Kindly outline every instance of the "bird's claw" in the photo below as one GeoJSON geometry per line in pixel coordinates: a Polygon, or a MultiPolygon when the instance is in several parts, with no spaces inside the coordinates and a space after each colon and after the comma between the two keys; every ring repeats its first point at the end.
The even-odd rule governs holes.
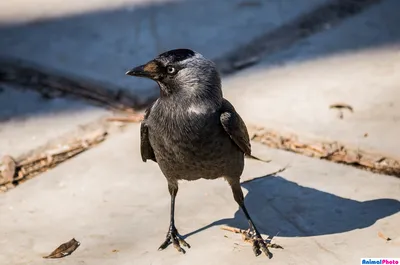
{"type": "Polygon", "coordinates": [[[253,237],[253,251],[255,255],[255,256],[259,256],[262,252],[263,253],[269,258],[272,258],[272,254],[269,250],[267,245],[261,236],[257,236],[257,235],[253,237]]]}
{"type": "Polygon", "coordinates": [[[246,235],[245,236],[244,240],[248,242],[252,243],[253,247],[252,248],[255,255],[255,256],[259,256],[263,252],[267,257],[271,259],[272,258],[272,254],[269,250],[268,248],[278,248],[282,249],[284,248],[279,245],[274,243],[268,243],[259,235],[253,231],[248,230],[246,235]]]}
{"type": "Polygon", "coordinates": [[[184,247],[190,248],[190,245],[185,241],[181,235],[180,235],[175,227],[171,227],[168,232],[165,240],[160,246],[158,250],[160,250],[160,251],[166,248],[170,244],[172,243],[175,248],[176,249],[180,252],[184,254],[187,252],[181,247],[181,245],[184,247]]]}

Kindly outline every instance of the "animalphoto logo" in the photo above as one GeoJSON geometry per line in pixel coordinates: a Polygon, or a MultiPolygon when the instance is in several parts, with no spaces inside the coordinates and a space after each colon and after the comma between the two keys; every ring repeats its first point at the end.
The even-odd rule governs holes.
{"type": "Polygon", "coordinates": [[[361,263],[359,264],[389,264],[393,265],[400,264],[400,258],[361,258],[361,263]]]}

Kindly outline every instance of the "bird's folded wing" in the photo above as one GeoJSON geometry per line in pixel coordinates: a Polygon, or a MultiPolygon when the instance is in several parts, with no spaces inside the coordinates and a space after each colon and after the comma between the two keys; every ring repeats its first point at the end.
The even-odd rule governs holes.
{"type": "Polygon", "coordinates": [[[230,102],[224,99],[221,110],[220,120],[222,125],[224,129],[235,143],[244,153],[249,156],[251,155],[251,148],[250,141],[248,133],[246,126],[244,122],[240,116],[236,111],[230,102]]]}
{"type": "Polygon", "coordinates": [[[144,116],[144,120],[142,121],[140,129],[140,135],[141,143],[140,141],[141,156],[143,161],[146,162],[147,159],[154,160],[152,161],[157,162],[156,159],[153,148],[152,147],[149,140],[149,133],[148,128],[146,124],[147,119],[150,113],[153,104],[149,106],[149,107],[146,111],[144,116]]]}

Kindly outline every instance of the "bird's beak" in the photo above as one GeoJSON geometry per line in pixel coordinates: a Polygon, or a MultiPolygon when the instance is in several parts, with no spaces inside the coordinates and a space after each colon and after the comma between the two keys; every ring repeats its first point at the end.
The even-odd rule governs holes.
{"type": "Polygon", "coordinates": [[[149,78],[154,79],[158,74],[158,65],[154,61],[150,61],[150,62],[144,65],[141,65],[130,70],[125,73],[127,75],[141,77],[149,78]]]}
{"type": "Polygon", "coordinates": [[[130,70],[125,73],[126,75],[142,77],[148,77],[148,73],[144,70],[145,65],[141,65],[139,66],[134,68],[130,70]]]}

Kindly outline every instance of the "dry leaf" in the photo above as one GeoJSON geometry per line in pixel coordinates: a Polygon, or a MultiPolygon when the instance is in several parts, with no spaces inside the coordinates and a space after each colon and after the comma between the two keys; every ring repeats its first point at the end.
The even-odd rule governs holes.
{"type": "Polygon", "coordinates": [[[61,245],[50,254],[47,256],[42,257],[44,258],[62,258],[71,254],[80,246],[80,242],[79,242],[73,238],[68,242],[61,245]]]}
{"type": "Polygon", "coordinates": [[[16,168],[16,164],[14,160],[11,156],[7,155],[6,155],[1,159],[2,169],[1,171],[3,178],[4,179],[0,178],[0,184],[6,184],[12,182],[14,178],[16,168]]]}

